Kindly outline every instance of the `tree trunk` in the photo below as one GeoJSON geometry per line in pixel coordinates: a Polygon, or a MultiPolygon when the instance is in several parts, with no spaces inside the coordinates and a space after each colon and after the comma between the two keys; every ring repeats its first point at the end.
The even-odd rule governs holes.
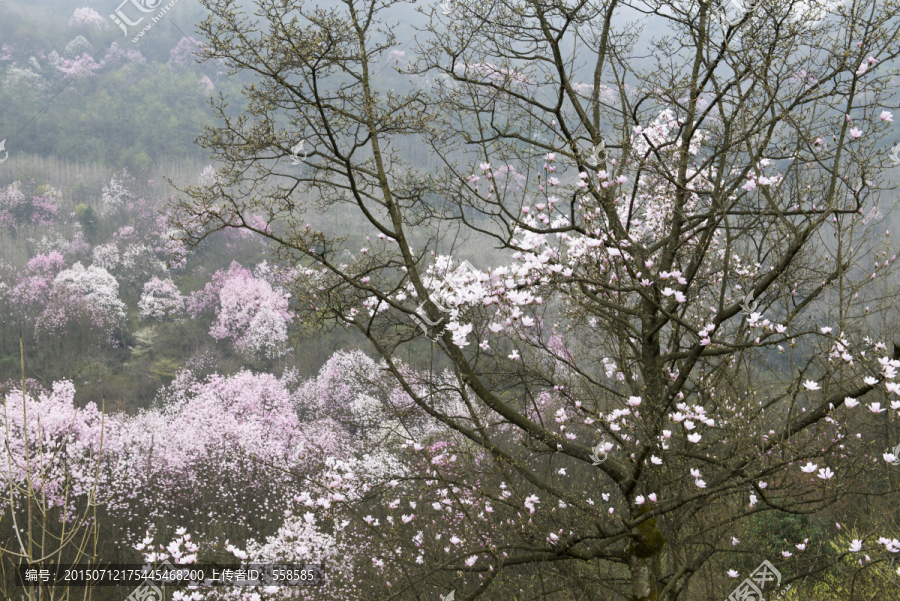
{"type": "MultiPolygon", "coordinates": [[[[643,522],[633,530],[637,538],[633,539],[626,549],[626,555],[631,573],[632,591],[631,601],[658,601],[658,585],[660,573],[660,556],[666,541],[661,532],[656,526],[655,519],[651,519],[643,522]]],[[[649,510],[645,507],[639,512],[637,518],[649,510]]]]}
{"type": "Polygon", "coordinates": [[[643,557],[632,555],[629,559],[629,566],[631,571],[632,591],[631,601],[657,601],[658,597],[657,583],[659,572],[659,554],[648,557],[643,557]]]}

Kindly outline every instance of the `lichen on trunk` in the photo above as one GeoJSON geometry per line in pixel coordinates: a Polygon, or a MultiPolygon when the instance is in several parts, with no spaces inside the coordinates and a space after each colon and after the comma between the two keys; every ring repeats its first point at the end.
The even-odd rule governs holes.
{"type": "MultiPolygon", "coordinates": [[[[626,555],[631,573],[632,591],[631,601],[657,601],[661,552],[666,542],[662,533],[656,526],[655,518],[651,518],[642,522],[632,530],[635,536],[626,549],[626,555]]],[[[650,510],[646,507],[642,507],[638,512],[636,517],[640,517],[650,510]]]]}

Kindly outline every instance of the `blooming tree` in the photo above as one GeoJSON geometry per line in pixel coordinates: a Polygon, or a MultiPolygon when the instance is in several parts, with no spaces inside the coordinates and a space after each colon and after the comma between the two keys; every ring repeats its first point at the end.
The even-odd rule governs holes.
{"type": "Polygon", "coordinates": [[[197,40],[192,37],[183,37],[170,53],[169,65],[175,68],[183,69],[196,64],[197,60],[197,52],[201,45],[197,40]]]}
{"type": "Polygon", "coordinates": [[[39,194],[27,194],[20,182],[16,181],[0,190],[0,226],[7,226],[14,229],[25,226],[32,226],[45,227],[54,224],[59,214],[60,193],[51,188],[39,194]]]}
{"type": "Polygon", "coordinates": [[[208,76],[204,75],[198,82],[198,86],[202,92],[206,95],[211,95],[214,90],[215,90],[215,86],[208,76]]]}
{"type": "Polygon", "coordinates": [[[104,206],[109,209],[119,209],[135,199],[134,195],[128,188],[127,184],[130,178],[127,169],[123,169],[123,173],[119,176],[113,175],[109,183],[103,186],[101,200],[104,206]]]}
{"type": "Polygon", "coordinates": [[[146,63],[146,59],[139,50],[132,48],[124,48],[119,46],[118,42],[113,42],[108,49],[103,55],[101,62],[101,67],[105,68],[110,67],[118,67],[124,65],[140,65],[146,63]]]}
{"type": "Polygon", "coordinates": [[[178,315],[184,311],[185,303],[184,299],[177,287],[171,279],[160,279],[154,276],[144,285],[143,292],[138,307],[142,316],[161,320],[170,315],[178,315]]]}
{"type": "Polygon", "coordinates": [[[212,165],[207,165],[203,170],[198,178],[198,183],[200,186],[209,187],[213,185],[217,181],[215,169],[212,165]]]}
{"type": "Polygon", "coordinates": [[[107,466],[109,477],[121,483],[110,492],[107,505],[118,517],[124,543],[145,531],[149,523],[178,523],[205,528],[218,523],[228,523],[232,534],[271,532],[271,515],[252,516],[249,512],[253,504],[266,503],[273,513],[280,515],[290,494],[291,472],[306,455],[303,451],[311,441],[294,411],[291,391],[297,380],[243,371],[228,377],[214,375],[200,382],[190,371],[182,371],[160,397],[160,408],[145,411],[132,418],[121,414],[110,426],[109,438],[112,456],[107,466]]]}
{"type": "Polygon", "coordinates": [[[88,53],[92,50],[92,44],[82,35],[78,35],[66,44],[63,51],[64,55],[68,58],[78,58],[78,57],[88,53]]]}
{"type": "MultiPolygon", "coordinates": [[[[99,491],[110,484],[99,475],[104,449],[103,443],[104,421],[102,412],[92,403],[80,409],[74,403],[74,386],[68,381],[54,383],[51,390],[46,390],[35,381],[23,379],[18,385],[0,384],[4,410],[0,416],[0,426],[4,432],[3,459],[0,463],[0,490],[3,494],[3,516],[14,528],[15,536],[7,536],[0,547],[0,559],[33,563],[55,556],[67,556],[91,561],[96,559],[95,549],[87,542],[98,533],[98,524],[89,518],[95,516],[99,491]]],[[[12,596],[8,580],[2,579],[0,590],[6,596],[12,596]]],[[[61,592],[56,586],[50,586],[48,593],[61,592]]]]}
{"type": "Polygon", "coordinates": [[[86,270],[79,262],[67,269],[67,257],[55,249],[31,258],[24,269],[17,269],[9,265],[0,265],[0,299],[9,318],[9,322],[32,328],[36,338],[41,338],[44,334],[58,339],[51,344],[56,345],[60,338],[75,332],[72,328],[79,324],[92,336],[98,334],[104,339],[108,340],[115,326],[122,322],[125,306],[117,297],[118,285],[114,278],[105,270],[92,266],[86,270]]]}
{"type": "Polygon", "coordinates": [[[79,79],[93,77],[101,67],[89,54],[85,53],[73,59],[66,59],[62,60],[58,68],[66,79],[79,79]]]}
{"type": "MultiPolygon", "coordinates": [[[[437,30],[412,73],[437,72],[446,84],[407,94],[402,132],[426,139],[447,169],[425,175],[385,150],[398,133],[393,96],[378,95],[364,65],[392,48],[372,45],[366,27],[345,25],[353,41],[340,45],[346,30],[289,29],[275,10],[265,27],[309,49],[299,60],[293,49],[271,42],[253,70],[272,85],[251,89],[247,119],[269,135],[255,146],[229,141],[245,124],[220,111],[223,126],[201,139],[223,165],[219,173],[244,173],[244,180],[188,190],[171,215],[186,250],[218,230],[245,229],[267,237],[292,275],[293,308],[307,325],[351,327],[365,337],[412,404],[409,414],[441,424],[440,440],[407,441],[412,457],[396,483],[371,491],[372,511],[351,499],[336,504],[353,524],[340,530],[358,541],[355,578],[372,584],[371,598],[411,598],[452,590],[468,599],[519,590],[537,572],[543,586],[572,585],[592,597],[600,590],[634,601],[695,597],[700,583],[722,598],[764,558],[794,579],[815,578],[842,556],[805,537],[781,541],[775,555],[734,561],[737,534],[778,512],[821,515],[839,498],[859,495],[878,440],[871,425],[900,409],[900,347],[889,348],[891,308],[877,303],[890,289],[896,254],[877,211],[887,212],[878,143],[891,131],[884,93],[897,83],[878,66],[896,58],[898,9],[866,2],[838,12],[778,5],[728,26],[704,2],[664,12],[649,2],[644,11],[664,19],[678,45],[649,69],[626,59],[618,41],[639,42],[613,24],[616,3],[592,7],[540,3],[497,14],[488,25],[466,7],[449,31],[437,30]],[[275,159],[290,155],[290,136],[272,117],[288,95],[316,153],[306,182],[317,190],[316,205],[357,208],[369,230],[330,236],[323,225],[296,219],[304,204],[275,159]],[[319,60],[361,75],[336,99],[318,100],[319,60]],[[571,35],[592,40],[590,84],[573,85],[582,76],[567,58],[571,35]],[[448,370],[408,371],[398,358],[430,346],[448,370]],[[479,256],[446,241],[448,230],[498,252],[479,256]],[[299,87],[283,86],[286,72],[298,75],[299,87]],[[463,254],[481,269],[459,268],[463,254]],[[266,215],[266,228],[253,222],[253,214],[266,215]]],[[[209,25],[202,55],[244,68],[262,34],[209,3],[220,29],[209,25]]],[[[232,290],[235,305],[215,327],[229,333],[247,295],[232,290]]],[[[896,499],[896,486],[886,481],[880,494],[896,499]]],[[[891,537],[882,535],[885,552],[895,548],[891,537]]]]}
{"type": "Polygon", "coordinates": [[[115,319],[124,319],[126,306],[118,297],[118,282],[106,269],[93,265],[86,268],[79,262],[57,274],[53,281],[54,286],[68,288],[77,292],[92,305],[97,307],[115,319]]]}
{"type": "Polygon", "coordinates": [[[63,507],[68,511],[73,510],[75,500],[87,498],[97,490],[98,484],[106,485],[96,472],[96,465],[100,460],[102,448],[102,421],[99,409],[92,403],[81,409],[77,408],[74,402],[75,388],[71,381],[54,383],[51,391],[39,391],[37,396],[14,389],[5,394],[5,412],[2,418],[8,442],[5,449],[11,461],[3,461],[0,470],[5,497],[20,493],[27,477],[31,477],[31,486],[42,491],[50,506],[63,507]],[[66,454],[66,461],[54,461],[54,454],[66,454]],[[30,464],[41,468],[29,471],[30,464]]]}
{"type": "MultiPolygon", "coordinates": [[[[128,456],[121,461],[122,501],[109,502],[117,514],[132,515],[136,506],[152,509],[149,523],[134,523],[130,530],[135,546],[149,562],[174,557],[178,562],[196,552],[201,559],[217,543],[238,560],[259,563],[286,561],[323,564],[329,581],[311,592],[317,600],[369,595],[371,587],[353,576],[371,560],[360,557],[362,529],[381,526],[371,515],[360,521],[348,509],[365,508],[375,491],[398,488],[397,478],[408,474],[409,456],[403,449],[441,434],[434,420],[410,418],[411,399],[381,365],[358,350],[333,354],[316,377],[301,381],[289,372],[280,381],[269,375],[243,372],[229,378],[214,376],[201,383],[184,371],[160,399],[167,408],[114,422],[110,436],[115,446],[128,456]],[[259,498],[273,486],[275,493],[264,497],[269,511],[255,512],[237,491],[252,483],[259,498]],[[221,520],[249,528],[244,544],[231,544],[239,528],[217,538],[209,530],[221,520]],[[208,518],[184,513],[184,499],[200,496],[213,506],[208,518]],[[174,523],[181,527],[162,555],[157,550],[157,537],[142,532],[170,532],[174,523]],[[247,459],[266,467],[266,476],[256,481],[247,479],[247,459]],[[274,521],[274,528],[249,529],[254,517],[274,521]],[[162,478],[165,471],[180,474],[191,483],[189,495],[180,478],[162,478]],[[244,458],[244,463],[222,463],[221,457],[244,458]],[[125,466],[135,463],[152,467],[136,472],[125,466]],[[163,490],[153,489],[152,482],[172,483],[163,490]],[[156,462],[145,455],[175,458],[156,462]],[[184,525],[189,525],[194,534],[185,538],[184,525]]],[[[217,589],[203,594],[203,599],[241,599],[242,590],[217,589]]],[[[463,409],[451,395],[441,395],[437,404],[448,411],[463,409]]],[[[364,546],[366,552],[379,553],[378,543],[364,546]]],[[[396,523],[412,524],[412,513],[396,523]]],[[[409,376],[424,379],[407,368],[409,376]]],[[[434,450],[447,446],[437,441],[434,450]]]]}
{"type": "Polygon", "coordinates": [[[215,306],[216,318],[209,332],[217,340],[230,339],[238,352],[251,357],[279,357],[289,352],[287,327],[291,317],[287,310],[289,295],[279,288],[273,289],[272,285],[235,262],[228,269],[217,272],[204,290],[192,295],[188,302],[188,309],[194,315],[205,309],[215,306]]]}
{"type": "Polygon", "coordinates": [[[92,251],[93,261],[93,265],[109,271],[118,266],[121,260],[116,243],[107,243],[93,247],[92,251]]]}
{"type": "MultiPolygon", "coordinates": [[[[229,377],[214,375],[202,380],[186,369],[160,393],[158,407],[134,415],[118,414],[104,416],[92,403],[79,410],[74,403],[75,386],[69,381],[54,383],[52,393],[27,382],[25,395],[20,389],[3,389],[5,413],[0,418],[8,435],[7,460],[0,467],[5,495],[22,496],[27,485],[40,492],[47,508],[61,507],[61,519],[79,524],[83,517],[77,511],[101,503],[120,542],[132,545],[149,530],[172,532],[179,523],[205,534],[215,527],[223,537],[248,541],[247,550],[258,558],[276,557],[289,538],[295,544],[290,547],[345,573],[352,567],[344,561],[335,536],[308,522],[312,510],[324,517],[331,505],[384,479],[384,474],[397,459],[379,453],[372,438],[350,435],[350,425],[319,414],[316,395],[328,382],[341,385],[330,393],[335,402],[352,405],[374,363],[360,353],[334,358],[319,377],[302,382],[292,370],[279,377],[242,371],[229,377]],[[309,490],[298,494],[297,481],[309,481],[309,490]],[[291,515],[302,508],[308,517],[299,520],[291,515]],[[261,540],[266,534],[276,534],[267,544],[261,540]]],[[[149,561],[171,558],[187,564],[198,549],[188,536],[179,543],[185,553],[171,547],[149,561]]],[[[349,414],[360,419],[375,419],[373,412],[354,410],[349,414]]],[[[215,539],[198,538],[196,542],[215,543],[215,539]]],[[[17,515],[25,513],[20,502],[15,509],[17,515]]],[[[143,552],[147,541],[134,546],[143,552]]]]}
{"type": "Polygon", "coordinates": [[[69,28],[75,28],[82,27],[100,30],[109,26],[105,19],[99,15],[96,11],[89,7],[77,8],[69,19],[68,24],[69,28]]]}

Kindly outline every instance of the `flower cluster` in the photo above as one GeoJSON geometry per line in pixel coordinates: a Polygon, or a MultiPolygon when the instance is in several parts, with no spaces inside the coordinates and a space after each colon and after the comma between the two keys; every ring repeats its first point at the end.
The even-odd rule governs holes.
{"type": "Polygon", "coordinates": [[[153,277],[144,285],[143,292],[138,307],[142,316],[161,320],[170,315],[179,315],[184,311],[185,301],[174,282],[170,279],[161,279],[153,277]]]}
{"type": "Polygon", "coordinates": [[[228,339],[233,342],[236,350],[250,357],[279,357],[289,352],[287,327],[291,319],[288,309],[288,294],[261,278],[257,277],[237,263],[233,263],[228,271],[218,271],[202,292],[191,295],[188,306],[193,315],[212,304],[216,304],[216,318],[209,332],[217,340],[228,339]]]}
{"type": "Polygon", "coordinates": [[[108,23],[96,11],[89,7],[76,8],[68,22],[68,27],[73,28],[84,27],[98,30],[102,30],[104,27],[108,27],[108,23]]]}

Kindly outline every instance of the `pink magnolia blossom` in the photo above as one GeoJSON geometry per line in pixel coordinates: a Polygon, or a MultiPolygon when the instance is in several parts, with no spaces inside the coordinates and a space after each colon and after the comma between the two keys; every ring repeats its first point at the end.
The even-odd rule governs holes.
{"type": "Polygon", "coordinates": [[[74,401],[75,387],[69,380],[53,383],[51,392],[41,389],[29,390],[23,395],[21,389],[14,389],[5,395],[4,404],[6,411],[0,417],[0,422],[7,433],[7,450],[12,461],[0,462],[0,488],[6,496],[18,496],[28,475],[32,480],[32,486],[41,491],[50,506],[64,506],[68,512],[75,508],[72,504],[95,491],[93,470],[101,458],[101,415],[95,404],[91,403],[77,409],[74,401]],[[67,461],[53,463],[50,453],[63,444],[67,461]]]}
{"type": "Polygon", "coordinates": [[[57,190],[51,189],[43,196],[28,194],[24,191],[21,183],[16,181],[4,188],[0,188],[0,226],[7,225],[14,229],[24,226],[50,226],[56,221],[59,212],[60,194],[57,190]]]}
{"type": "Polygon", "coordinates": [[[134,64],[138,65],[146,63],[146,59],[141,52],[134,48],[123,47],[119,46],[118,42],[113,42],[108,49],[102,56],[100,66],[103,68],[115,68],[124,65],[134,64]]]}
{"type": "Polygon", "coordinates": [[[93,77],[101,67],[89,54],[85,53],[79,57],[74,59],[65,59],[58,68],[66,79],[77,79],[93,77]]]}
{"type": "MultiPolygon", "coordinates": [[[[789,459],[773,458],[774,451],[768,451],[782,436],[781,412],[767,408],[765,412],[752,396],[730,391],[724,394],[709,373],[689,367],[691,374],[679,373],[684,364],[681,360],[668,362],[653,374],[668,386],[677,387],[688,381],[696,387],[664,392],[665,405],[677,404],[677,409],[666,410],[648,433],[644,416],[656,410],[658,403],[646,401],[639,408],[636,402],[613,409],[605,399],[627,399],[641,389],[641,378],[648,368],[624,346],[617,348],[615,361],[607,358],[602,361],[607,375],[601,386],[609,390],[595,397],[582,393],[592,385],[583,382],[568,363],[588,357],[593,364],[597,358],[580,341],[604,340],[607,325],[597,316],[606,311],[622,316],[654,298],[657,285],[665,298],[673,298],[683,306],[674,306],[679,325],[659,331],[666,354],[683,357],[701,349],[694,347],[696,339],[680,332],[701,331],[701,339],[708,339],[714,328],[723,352],[736,340],[743,346],[755,337],[758,345],[767,345],[774,352],[773,335],[778,331],[777,342],[782,342],[786,327],[780,328],[754,310],[745,318],[734,305],[743,299],[751,286],[763,281],[770,267],[757,264],[759,257],[730,246],[714,236],[705,242],[710,248],[702,253],[715,259],[708,264],[692,265],[689,275],[681,248],[674,252],[679,260],[673,263],[670,256],[664,260],[666,268],[674,269],[681,265],[685,272],[660,273],[658,279],[649,271],[653,264],[645,249],[660,241],[678,211],[688,216],[702,214],[707,210],[701,195],[685,194],[684,205],[674,206],[672,191],[665,178],[655,180],[649,175],[636,183],[637,189],[633,198],[610,199],[609,206],[597,213],[588,197],[574,196],[572,212],[584,219],[576,232],[563,217],[559,218],[561,232],[548,236],[541,233],[538,220],[533,214],[543,210],[536,199],[524,194],[514,202],[529,207],[529,211],[515,218],[526,227],[512,231],[511,252],[481,278],[462,278],[452,296],[454,310],[447,327],[458,346],[451,351],[459,353],[469,333],[480,335],[487,329],[491,330],[490,340],[498,351],[480,353],[470,346],[462,350],[491,364],[490,373],[548,375],[538,386],[545,385],[547,390],[534,389],[521,410],[534,428],[543,428],[541,449],[547,450],[549,474],[566,475],[567,463],[556,464],[557,459],[575,464],[577,456],[559,457],[571,435],[583,440],[594,435],[593,428],[581,428],[603,420],[602,433],[615,432],[618,462],[633,469],[648,457],[647,473],[659,473],[655,466],[664,463],[657,455],[669,458],[668,451],[681,455],[685,446],[680,437],[671,438],[671,423],[683,423],[690,443],[704,442],[704,452],[715,453],[717,445],[726,444],[730,449],[751,441],[754,449],[761,443],[763,452],[750,454],[747,460],[755,465],[751,482],[758,482],[759,489],[766,488],[766,499],[778,499],[784,491],[781,479],[772,472],[785,471],[790,480],[791,461],[802,462],[821,454],[787,448],[776,451],[789,459]],[[629,221],[628,236],[618,237],[602,223],[590,222],[604,211],[618,211],[622,222],[629,221]],[[543,307],[558,307],[567,313],[568,323],[537,307],[537,294],[545,298],[543,307]],[[648,294],[637,285],[642,279],[655,288],[648,294]],[[721,432],[706,434],[702,425],[723,427],[721,432]],[[745,324],[757,332],[745,338],[745,324]],[[593,401],[600,396],[605,400],[598,408],[593,401]],[[707,407],[716,407],[714,415],[707,415],[707,407]],[[627,255],[640,260],[628,261],[619,258],[627,255]],[[591,304],[600,299],[601,312],[591,304]],[[704,391],[696,399],[690,390],[704,391]],[[714,402],[703,407],[706,400],[714,397],[714,402]],[[586,281],[590,294],[582,293],[586,281]],[[729,306],[727,318],[720,310],[729,306]],[[715,321],[715,327],[699,327],[715,321]],[[770,482],[759,482],[763,476],[770,482]]],[[[479,515],[488,494],[488,470],[479,471],[480,482],[469,482],[460,470],[457,457],[469,457],[473,466],[491,460],[487,453],[438,425],[426,436],[420,435],[433,415],[427,411],[416,412],[425,404],[429,409],[442,402],[454,408],[442,413],[475,423],[477,418],[502,431],[510,424],[491,420],[495,416],[478,402],[478,395],[469,393],[467,378],[460,378],[458,373],[443,373],[436,367],[434,373],[420,373],[403,364],[400,355],[378,364],[360,354],[334,356],[315,380],[306,384],[294,396],[298,410],[312,420],[335,424],[338,436],[366,441],[357,450],[379,449],[377,440],[392,440],[406,451],[403,462],[392,463],[380,473],[381,477],[366,499],[372,503],[360,515],[379,516],[355,519],[350,511],[343,512],[346,501],[358,487],[340,488],[350,472],[343,465],[352,463],[349,452],[339,459],[329,455],[328,478],[318,478],[324,489],[337,482],[338,496],[309,490],[299,503],[311,512],[328,512],[334,524],[327,537],[328,544],[338,548],[351,538],[363,549],[355,556],[354,568],[384,573],[390,570],[396,540],[401,538],[421,546],[426,538],[437,541],[429,551],[429,563],[436,554],[443,563],[448,555],[458,555],[456,570],[475,550],[466,548],[470,532],[482,535],[473,545],[489,546],[493,525],[501,523],[500,514],[508,511],[510,525],[531,529],[537,541],[558,541],[567,535],[555,526],[565,523],[570,505],[544,501],[543,506],[535,492],[540,490],[526,482],[502,482],[498,496],[506,502],[495,502],[493,516],[479,515]],[[421,514],[407,522],[399,509],[409,500],[419,504],[421,514]],[[402,390],[382,379],[387,368],[404,376],[406,387],[402,390]],[[401,420],[393,420],[385,411],[384,406],[401,407],[408,410],[401,420]],[[401,529],[407,524],[415,528],[421,527],[426,534],[401,529]],[[457,396],[474,403],[465,407],[457,396]],[[416,396],[419,402],[413,403],[409,396],[416,396]],[[342,520],[345,515],[349,523],[344,527],[342,520]]],[[[272,292],[276,292],[277,286],[234,264],[230,270],[217,273],[204,292],[191,297],[199,313],[216,311],[217,334],[237,340],[252,320],[256,299],[265,295],[245,292],[256,288],[255,278],[268,283],[272,292]],[[239,282],[240,290],[230,288],[229,282],[239,282]]],[[[371,303],[371,284],[381,278],[371,271],[371,281],[361,286],[363,273],[342,279],[323,260],[322,264],[311,263],[296,270],[297,285],[306,292],[303,301],[294,308],[299,314],[308,299],[313,313],[320,313],[326,302],[322,297],[340,289],[358,316],[376,319],[371,303]]],[[[659,149],[682,126],[674,112],[666,112],[642,133],[642,139],[633,141],[636,147],[648,140],[659,149]]],[[[717,488],[729,486],[715,462],[689,457],[690,452],[685,455],[685,472],[688,468],[697,488],[704,489],[707,485],[700,472],[702,464],[717,488]]],[[[289,515],[282,532],[268,543],[272,556],[282,552],[304,557],[308,550],[299,551],[292,547],[297,527],[289,515]]],[[[397,280],[399,286],[390,292],[390,302],[405,303],[408,310],[421,302],[422,287],[414,288],[408,281],[412,276],[408,273],[397,280]]],[[[821,376],[810,374],[816,380],[789,379],[786,387],[789,393],[804,385],[806,390],[821,390],[821,376]]],[[[802,495],[821,487],[817,479],[794,474],[793,483],[802,495]]],[[[433,259],[434,267],[426,280],[439,280],[449,271],[450,261],[439,256],[433,259]]],[[[818,424],[824,431],[824,437],[841,436],[839,429],[829,430],[843,414],[839,409],[818,424]]],[[[833,479],[834,473],[827,467],[820,469],[810,461],[800,470],[805,474],[818,473],[818,479],[833,479]]],[[[777,185],[781,178],[761,175],[748,181],[753,186],[777,185]]],[[[703,190],[718,174],[698,175],[692,189],[703,190]]],[[[374,264],[384,251],[380,241],[371,245],[378,248],[360,259],[374,264]]],[[[548,182],[572,192],[578,184],[564,177],[564,185],[554,178],[548,182]]],[[[686,234],[680,243],[691,252],[697,251],[697,240],[686,234]]],[[[316,447],[316,452],[337,454],[344,451],[329,444],[316,447]]],[[[414,567],[425,554],[402,557],[403,565],[414,567]]],[[[850,344],[841,342],[842,335],[828,337],[828,342],[840,343],[845,348],[834,351],[837,359],[850,344]]],[[[648,488],[653,483],[641,482],[639,487],[631,487],[626,496],[648,488]]],[[[757,174],[772,165],[761,158],[755,167],[757,174]]],[[[774,311],[778,311],[778,299],[766,297],[766,313],[771,302],[774,311]]],[[[635,507],[622,503],[618,508],[620,513],[631,513],[635,507]]],[[[560,175],[566,171],[564,156],[558,163],[560,175]]],[[[616,507],[602,507],[595,511],[615,513],[616,507]]],[[[255,559],[263,555],[252,553],[249,546],[244,553],[255,559]]],[[[751,493],[749,502],[754,505],[761,500],[751,493]]],[[[583,487],[573,493],[579,503],[583,487]]],[[[423,262],[428,262],[428,252],[420,252],[423,262]]],[[[587,374],[596,368],[592,365],[582,372],[587,374]]],[[[610,495],[604,492],[604,500],[609,503],[610,495]]],[[[510,426],[505,432],[520,432],[510,426]]],[[[798,338],[811,332],[794,333],[798,338]]],[[[638,147],[639,154],[650,147],[638,147]]],[[[333,598],[359,598],[355,595],[333,598]]],[[[394,329],[397,322],[386,322],[394,329]]],[[[813,329],[812,336],[822,340],[813,329]]]]}
{"type": "Polygon", "coordinates": [[[219,307],[216,319],[209,333],[218,340],[227,338],[233,340],[236,350],[251,356],[277,357],[288,353],[287,323],[292,319],[287,311],[288,303],[284,293],[273,290],[269,283],[237,270],[232,276],[226,279],[218,293],[219,299],[219,307]]]}
{"type": "Polygon", "coordinates": [[[182,37],[176,46],[170,51],[169,65],[178,69],[182,69],[197,64],[199,59],[197,55],[199,51],[202,47],[201,43],[192,37],[182,37]]]}
{"type": "Polygon", "coordinates": [[[28,262],[28,269],[31,271],[44,274],[51,273],[57,273],[65,266],[65,258],[57,251],[51,251],[46,254],[41,254],[34,257],[28,262]]]}

